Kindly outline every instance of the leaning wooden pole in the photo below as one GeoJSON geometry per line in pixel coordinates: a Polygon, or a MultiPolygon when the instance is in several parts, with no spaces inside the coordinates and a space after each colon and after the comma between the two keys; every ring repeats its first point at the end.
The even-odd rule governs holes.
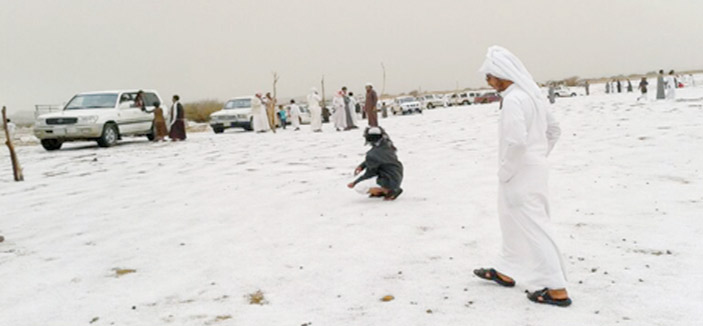
{"type": "Polygon", "coordinates": [[[5,131],[6,139],[6,145],[8,146],[12,163],[14,176],[14,180],[18,182],[24,180],[21,168],[11,140],[10,133],[8,128],[6,114],[6,109],[4,105],[2,109],[3,127],[5,131]]]}

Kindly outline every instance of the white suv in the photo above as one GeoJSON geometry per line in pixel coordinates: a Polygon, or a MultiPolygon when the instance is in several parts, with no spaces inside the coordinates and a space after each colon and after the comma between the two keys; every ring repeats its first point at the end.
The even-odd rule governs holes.
{"type": "Polygon", "coordinates": [[[415,112],[422,113],[422,106],[420,102],[415,98],[411,96],[396,97],[392,106],[393,114],[411,114],[415,112]]]}
{"type": "MultiPolygon", "coordinates": [[[[35,121],[34,132],[35,136],[40,139],[43,147],[50,151],[60,149],[63,143],[67,141],[79,141],[83,140],[96,141],[100,147],[108,147],[113,145],[124,136],[147,136],[148,139],[153,140],[153,111],[155,102],[163,103],[157,92],[153,90],[143,90],[144,107],[135,107],[135,100],[138,90],[119,90],[115,91],[106,91],[82,93],[76,95],[63,107],[61,111],[39,115],[35,121]]],[[[169,111],[164,109],[165,115],[169,111]]]]}
{"type": "Polygon", "coordinates": [[[437,107],[441,107],[445,106],[445,100],[441,97],[439,95],[433,94],[427,94],[420,97],[421,100],[424,108],[428,109],[432,109],[437,107]]]}
{"type": "MultiPolygon", "coordinates": [[[[222,110],[214,112],[210,116],[210,125],[215,133],[221,133],[228,128],[243,128],[248,131],[253,130],[252,105],[253,96],[247,96],[230,99],[226,102],[222,110]]],[[[265,109],[262,103],[262,110],[265,109]]]]}

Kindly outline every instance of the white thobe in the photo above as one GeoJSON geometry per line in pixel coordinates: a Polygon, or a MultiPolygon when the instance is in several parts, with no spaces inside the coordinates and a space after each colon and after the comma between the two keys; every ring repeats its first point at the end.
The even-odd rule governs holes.
{"type": "Polygon", "coordinates": [[[676,85],[676,81],[674,77],[670,75],[664,78],[666,87],[666,99],[669,100],[675,100],[676,85]]]}
{"type": "Polygon", "coordinates": [[[548,288],[553,289],[566,288],[566,276],[562,256],[551,234],[550,215],[548,197],[548,168],[547,157],[560,135],[560,127],[546,107],[536,105],[534,101],[525,91],[513,84],[502,94],[503,98],[499,130],[499,181],[498,210],[502,236],[502,252],[496,266],[497,270],[534,289],[548,288]]]}
{"type": "Polygon", "coordinates": [[[312,131],[317,131],[322,129],[322,110],[319,103],[321,100],[320,96],[316,93],[312,93],[307,96],[308,105],[311,115],[311,127],[312,131]]]}
{"type": "Polygon", "coordinates": [[[268,121],[268,117],[264,108],[262,101],[257,97],[252,98],[252,110],[251,108],[252,116],[252,128],[257,132],[268,131],[270,128],[268,121]]]}
{"type": "Polygon", "coordinates": [[[332,118],[336,129],[340,130],[344,130],[347,126],[345,106],[344,97],[339,95],[334,97],[332,105],[334,109],[334,112],[332,118]]]}
{"type": "Polygon", "coordinates": [[[296,129],[298,129],[300,125],[300,116],[301,112],[299,106],[296,104],[292,104],[290,107],[291,122],[292,126],[296,129]]]}

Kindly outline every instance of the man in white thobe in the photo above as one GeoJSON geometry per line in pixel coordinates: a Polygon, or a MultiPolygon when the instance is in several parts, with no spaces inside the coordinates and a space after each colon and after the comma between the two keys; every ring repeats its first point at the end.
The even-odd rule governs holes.
{"type": "Polygon", "coordinates": [[[531,301],[567,307],[571,303],[566,290],[566,278],[562,256],[550,232],[550,213],[548,199],[548,166],[547,157],[560,135],[560,128],[551,114],[538,86],[521,61],[506,49],[495,46],[488,49],[487,57],[479,72],[484,74],[489,85],[501,93],[502,97],[499,131],[499,177],[498,210],[502,236],[502,252],[494,268],[474,270],[475,275],[512,288],[517,280],[529,287],[540,289],[527,295],[531,301]]]}
{"type": "Polygon", "coordinates": [[[290,109],[291,123],[294,128],[294,132],[300,130],[300,117],[301,113],[300,108],[296,103],[294,99],[290,99],[290,109]]]}
{"type": "Polygon", "coordinates": [[[335,127],[337,131],[344,131],[347,127],[346,121],[345,100],[344,101],[345,94],[343,90],[339,90],[333,99],[332,106],[334,110],[332,117],[333,122],[335,127]]]}
{"type": "Polygon", "coordinates": [[[316,88],[312,88],[310,93],[307,97],[308,107],[310,111],[311,115],[311,121],[310,125],[313,132],[322,132],[322,109],[320,105],[321,98],[316,88]]]}
{"type": "Polygon", "coordinates": [[[251,128],[258,133],[263,133],[269,130],[270,126],[269,126],[267,114],[263,105],[262,97],[262,93],[257,93],[252,99],[251,106],[252,120],[252,124],[251,128]]]}
{"type": "Polygon", "coordinates": [[[674,72],[675,71],[671,70],[668,76],[664,78],[664,80],[666,91],[666,99],[669,100],[675,100],[676,95],[675,94],[677,86],[676,83],[677,83],[674,72]]]}

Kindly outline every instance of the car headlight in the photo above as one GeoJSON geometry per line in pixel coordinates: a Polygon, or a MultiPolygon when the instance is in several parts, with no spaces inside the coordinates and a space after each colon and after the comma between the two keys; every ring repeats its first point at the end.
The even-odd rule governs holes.
{"type": "Polygon", "coordinates": [[[82,116],[78,118],[78,122],[81,124],[91,124],[95,123],[98,119],[98,116],[82,116]]]}
{"type": "Polygon", "coordinates": [[[44,119],[36,119],[35,122],[35,126],[45,126],[46,124],[46,120],[44,119]]]}

